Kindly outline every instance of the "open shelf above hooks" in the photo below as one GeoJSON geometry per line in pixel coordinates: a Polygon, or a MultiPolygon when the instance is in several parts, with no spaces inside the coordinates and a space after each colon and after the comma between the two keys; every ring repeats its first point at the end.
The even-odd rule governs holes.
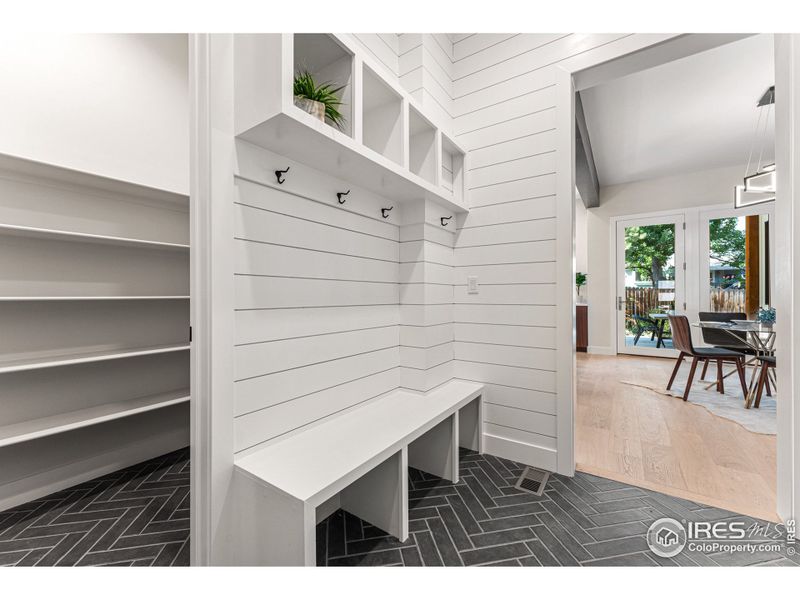
{"type": "Polygon", "coordinates": [[[457,214],[469,211],[462,177],[442,175],[454,171],[453,163],[463,165],[465,152],[450,140],[446,144],[448,165],[442,165],[445,137],[416,101],[397,84],[384,78],[379,67],[344,36],[333,34],[238,34],[235,39],[235,134],[239,138],[347,181],[394,201],[430,200],[457,214]],[[341,129],[312,115],[295,105],[292,80],[299,69],[307,69],[315,78],[317,84],[329,82],[335,87],[344,86],[341,96],[345,122],[341,129]]]}

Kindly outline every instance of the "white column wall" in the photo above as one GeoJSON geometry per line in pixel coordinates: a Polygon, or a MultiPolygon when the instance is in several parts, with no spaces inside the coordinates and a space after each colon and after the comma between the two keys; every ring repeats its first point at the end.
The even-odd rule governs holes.
{"type": "Polygon", "coordinates": [[[400,250],[400,355],[401,372],[400,386],[414,391],[425,392],[453,378],[454,340],[453,320],[454,236],[455,225],[449,220],[443,227],[439,218],[446,215],[441,208],[430,202],[421,201],[401,207],[400,250]]]}
{"type": "Polygon", "coordinates": [[[450,133],[454,115],[453,75],[454,71],[454,45],[448,34],[432,33],[406,33],[399,35],[399,77],[401,85],[418,100],[429,114],[440,123],[447,133],[450,133]]]}
{"type": "MultiPolygon", "coordinates": [[[[639,36],[620,34],[475,34],[454,39],[453,84],[455,115],[454,127],[457,139],[469,152],[468,182],[470,211],[456,236],[455,339],[456,377],[484,382],[487,387],[485,416],[486,452],[553,470],[570,471],[569,460],[558,462],[558,404],[572,400],[559,398],[557,381],[573,364],[559,364],[557,356],[572,335],[556,328],[557,249],[559,222],[556,201],[557,180],[572,176],[557,165],[557,111],[570,109],[560,105],[555,92],[559,69],[608,60],[636,49],[639,36]],[[472,275],[479,277],[479,295],[466,295],[466,277],[472,275]]],[[[572,206],[564,215],[575,215],[572,206]]],[[[561,419],[572,420],[571,411],[561,419]]]]}

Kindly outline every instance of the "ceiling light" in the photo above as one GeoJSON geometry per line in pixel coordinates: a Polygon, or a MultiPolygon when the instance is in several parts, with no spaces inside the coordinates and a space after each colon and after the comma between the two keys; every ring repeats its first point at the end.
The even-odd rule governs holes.
{"type": "Polygon", "coordinates": [[[762,171],[744,178],[744,191],[749,193],[752,192],[770,192],[774,195],[776,188],[776,173],[774,170],[770,171],[763,171],[762,171]]]}
{"type": "Polygon", "coordinates": [[[776,172],[774,163],[762,165],[761,163],[767,138],[771,110],[775,100],[774,86],[771,86],[762,96],[757,103],[758,117],[753,138],[743,181],[744,185],[737,185],[734,189],[734,208],[741,208],[775,200],[776,188],[776,172]],[[760,148],[755,170],[752,174],[750,169],[755,147],[759,142],[760,137],[760,148]],[[761,125],[763,116],[763,131],[761,125]]]}
{"type": "Polygon", "coordinates": [[[735,186],[734,201],[734,208],[743,208],[775,200],[775,192],[749,192],[745,190],[745,186],[741,185],[735,186]]]}

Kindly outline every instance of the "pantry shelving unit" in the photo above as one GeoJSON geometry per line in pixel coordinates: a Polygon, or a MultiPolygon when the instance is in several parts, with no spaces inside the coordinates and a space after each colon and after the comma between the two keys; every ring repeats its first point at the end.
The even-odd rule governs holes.
{"type": "Polygon", "coordinates": [[[17,372],[87,363],[124,359],[133,357],[184,351],[190,349],[188,344],[181,345],[163,345],[150,347],[122,349],[114,351],[80,352],[63,355],[44,356],[6,361],[0,361],[0,374],[17,372]]]}
{"type": "Polygon", "coordinates": [[[455,213],[468,212],[468,201],[463,173],[466,152],[442,133],[442,128],[427,116],[421,105],[395,82],[368,56],[358,52],[348,36],[332,34],[249,34],[235,36],[235,73],[234,124],[236,136],[286,158],[302,163],[346,181],[352,180],[356,173],[359,186],[394,201],[430,200],[455,213]],[[342,129],[317,119],[294,105],[293,76],[300,69],[308,69],[318,81],[344,86],[342,93],[346,122],[342,129]]]}
{"type": "Polygon", "coordinates": [[[189,418],[189,200],[185,195],[6,155],[0,155],[0,312],[0,465],[0,510],[117,469],[187,445],[189,418]]]}
{"type": "Polygon", "coordinates": [[[189,389],[164,393],[105,404],[94,407],[49,416],[0,427],[0,448],[41,438],[130,416],[137,414],[187,402],[189,401],[189,389]]]}
{"type": "Polygon", "coordinates": [[[43,228],[0,224],[0,235],[55,240],[72,241],[84,243],[92,243],[143,248],[166,249],[189,252],[189,244],[181,244],[155,241],[85,233],[70,231],[62,231],[43,228]]]}

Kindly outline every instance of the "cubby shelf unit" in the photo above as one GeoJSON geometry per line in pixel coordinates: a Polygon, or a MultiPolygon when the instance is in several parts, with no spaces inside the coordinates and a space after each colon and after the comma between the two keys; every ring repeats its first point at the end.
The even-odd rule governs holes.
{"type": "Polygon", "coordinates": [[[0,510],[181,447],[188,443],[189,409],[189,198],[183,194],[8,155],[0,155],[0,273],[0,404],[0,510]]]}
{"type": "MultiPolygon", "coordinates": [[[[427,199],[457,213],[469,211],[463,176],[447,186],[442,184],[441,128],[428,118],[419,103],[397,84],[382,75],[382,68],[355,46],[346,35],[331,34],[240,34],[235,37],[234,64],[234,124],[236,136],[287,158],[310,166],[398,202],[427,199]],[[351,103],[346,108],[348,121],[343,130],[313,117],[293,104],[293,77],[300,65],[310,70],[321,83],[327,81],[344,86],[343,99],[351,103]],[[322,48],[334,59],[335,69],[321,61],[322,48]]],[[[448,149],[463,166],[467,153],[452,141],[448,141],[448,149]]],[[[275,169],[286,168],[275,164],[275,169]]]]}
{"type": "MultiPolygon", "coordinates": [[[[437,177],[436,167],[442,158],[437,152],[437,141],[440,135],[435,126],[414,108],[410,106],[409,111],[409,167],[413,173],[431,183],[443,185],[437,177]]],[[[453,189],[452,184],[449,189],[453,189]]]]}

